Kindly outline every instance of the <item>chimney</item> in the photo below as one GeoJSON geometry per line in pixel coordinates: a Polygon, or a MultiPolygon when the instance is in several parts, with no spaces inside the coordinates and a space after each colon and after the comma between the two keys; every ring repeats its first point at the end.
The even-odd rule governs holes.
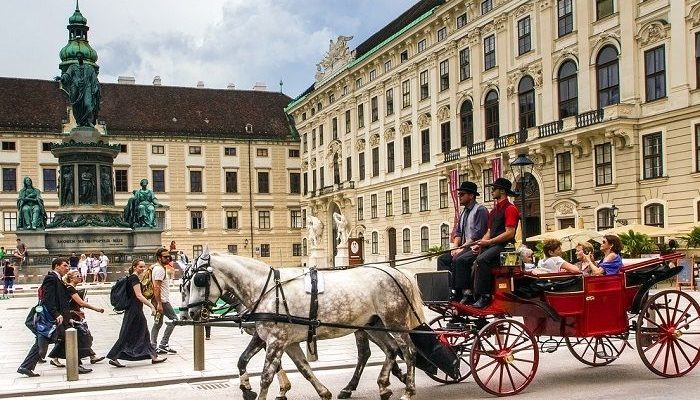
{"type": "Polygon", "coordinates": [[[156,86],[161,86],[161,77],[159,76],[154,76],[153,81],[153,85],[156,86]]]}
{"type": "Polygon", "coordinates": [[[118,79],[118,84],[132,85],[135,84],[135,77],[127,76],[119,76],[118,79]]]}
{"type": "Polygon", "coordinates": [[[227,85],[227,89],[234,90],[236,88],[234,83],[230,83],[227,85]]]}
{"type": "Polygon", "coordinates": [[[254,87],[253,85],[253,90],[258,91],[267,91],[267,87],[265,83],[263,82],[255,82],[254,87]]]}
{"type": "Polygon", "coordinates": [[[205,87],[204,82],[205,81],[198,81],[197,84],[197,88],[203,88],[205,87]]]}

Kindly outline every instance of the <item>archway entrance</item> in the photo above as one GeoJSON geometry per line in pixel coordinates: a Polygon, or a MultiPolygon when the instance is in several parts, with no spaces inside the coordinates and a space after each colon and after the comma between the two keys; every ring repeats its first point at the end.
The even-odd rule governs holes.
{"type": "MultiPolygon", "coordinates": [[[[524,223],[525,237],[535,236],[541,234],[540,193],[540,189],[536,178],[531,173],[524,176],[525,182],[525,202],[524,209],[525,215],[524,223]]],[[[523,204],[521,198],[516,198],[515,201],[516,205],[522,212],[523,204]]],[[[516,191],[520,192],[521,183],[519,179],[516,187],[516,191]]],[[[520,238],[516,238],[516,240],[520,240],[520,238]]]]}
{"type": "Polygon", "coordinates": [[[395,267],[396,253],[397,253],[396,244],[396,228],[389,228],[387,231],[388,255],[391,267],[395,267]]]}

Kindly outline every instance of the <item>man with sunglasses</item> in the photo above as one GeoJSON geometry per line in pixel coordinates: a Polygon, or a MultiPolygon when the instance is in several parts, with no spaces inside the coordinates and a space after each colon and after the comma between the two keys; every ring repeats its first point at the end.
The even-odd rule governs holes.
{"type": "Polygon", "coordinates": [[[174,324],[167,324],[159,345],[157,345],[159,332],[163,324],[163,315],[172,321],[179,319],[178,318],[170,302],[170,288],[171,278],[168,272],[172,260],[169,250],[161,247],[156,253],[156,263],[152,265],[151,277],[153,284],[153,301],[156,308],[156,312],[153,326],[151,330],[151,342],[159,354],[176,354],[177,352],[169,346],[169,340],[174,328],[174,324]]]}
{"type": "Polygon", "coordinates": [[[452,275],[452,300],[461,301],[468,301],[471,293],[467,291],[469,287],[468,283],[471,279],[471,266],[476,256],[468,247],[474,241],[482,238],[486,230],[488,212],[484,205],[476,203],[476,198],[480,195],[477,190],[477,186],[474,182],[464,181],[457,190],[459,198],[459,203],[463,208],[450,245],[451,251],[438,257],[437,264],[437,270],[449,270],[452,275]]]}

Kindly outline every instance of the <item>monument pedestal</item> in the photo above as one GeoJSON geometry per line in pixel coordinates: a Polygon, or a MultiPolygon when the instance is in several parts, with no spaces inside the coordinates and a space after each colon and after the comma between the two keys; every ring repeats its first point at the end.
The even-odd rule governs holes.
{"type": "Polygon", "coordinates": [[[349,264],[349,255],[348,248],[347,244],[345,245],[339,245],[337,248],[337,253],[334,260],[334,267],[336,268],[343,267],[347,267],[349,264]]]}
{"type": "Polygon", "coordinates": [[[155,251],[163,246],[161,239],[162,229],[144,228],[135,228],[133,231],[133,253],[151,253],[155,254],[155,251]]]}
{"type": "MultiPolygon", "coordinates": [[[[42,230],[23,230],[17,231],[17,236],[26,246],[29,257],[44,255],[48,255],[49,253],[46,245],[45,232],[42,228],[42,230]]],[[[9,254],[12,254],[12,249],[10,249],[9,254]]]]}
{"type": "Polygon", "coordinates": [[[318,269],[323,269],[327,268],[327,260],[326,253],[325,249],[312,249],[309,256],[307,266],[308,268],[314,267],[318,269]]]}

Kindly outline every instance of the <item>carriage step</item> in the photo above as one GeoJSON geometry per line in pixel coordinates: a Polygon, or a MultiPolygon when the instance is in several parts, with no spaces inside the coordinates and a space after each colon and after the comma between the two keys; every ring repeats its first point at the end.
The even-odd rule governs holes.
{"type": "Polygon", "coordinates": [[[597,358],[599,358],[605,360],[615,360],[619,357],[617,356],[609,355],[604,352],[600,351],[599,351],[595,353],[597,358]]]}

